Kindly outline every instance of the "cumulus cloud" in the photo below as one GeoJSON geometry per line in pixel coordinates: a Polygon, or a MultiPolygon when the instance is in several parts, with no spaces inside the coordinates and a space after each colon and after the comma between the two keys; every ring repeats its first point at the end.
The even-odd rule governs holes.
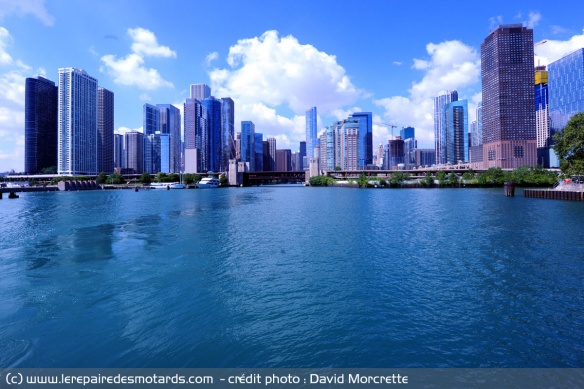
{"type": "Polygon", "coordinates": [[[352,83],[344,68],[338,64],[335,56],[321,51],[309,44],[302,44],[293,36],[278,37],[278,31],[267,31],[259,37],[240,40],[230,48],[227,58],[228,68],[223,69],[215,68],[209,72],[212,90],[215,96],[233,98],[236,104],[236,120],[253,120],[257,131],[273,135],[286,131],[290,137],[281,136],[281,142],[295,142],[305,139],[305,124],[302,118],[307,108],[317,105],[319,114],[327,114],[335,109],[351,104],[363,94],[352,83]],[[287,110],[294,113],[292,118],[279,115],[278,110],[287,110]]]}
{"type": "Polygon", "coordinates": [[[584,47],[584,29],[582,34],[572,36],[571,38],[565,41],[548,39],[543,43],[535,47],[535,64],[547,65],[576,50],[584,47]]]}
{"type": "Polygon", "coordinates": [[[172,83],[162,78],[158,71],[153,68],[144,67],[145,57],[156,57],[175,58],[177,53],[166,46],[160,46],[155,35],[150,31],[139,27],[134,29],[128,29],[128,35],[132,38],[133,42],[131,46],[132,52],[122,58],[118,58],[114,55],[110,54],[102,56],[101,60],[104,65],[99,70],[107,73],[112,76],[115,83],[123,85],[134,86],[146,90],[154,90],[163,87],[173,87],[172,83]]]}
{"type": "Polygon", "coordinates": [[[121,126],[114,131],[115,133],[123,135],[128,132],[135,131],[142,132],[143,134],[143,126],[133,129],[127,127],[121,126]]]}
{"type": "MultiPolygon", "coordinates": [[[[414,59],[412,67],[417,70],[423,71],[424,75],[420,81],[413,83],[408,96],[395,96],[378,99],[373,102],[384,109],[382,121],[388,123],[392,123],[398,126],[394,131],[394,135],[404,126],[413,126],[416,130],[416,137],[420,143],[419,147],[430,147],[434,142],[433,117],[433,99],[441,90],[458,90],[460,99],[467,98],[459,93],[462,88],[471,88],[479,81],[480,71],[480,57],[477,50],[459,41],[447,41],[438,44],[430,43],[425,47],[430,58],[424,59],[414,59]]],[[[379,133],[374,132],[374,144],[387,141],[389,130],[379,126],[379,133]]]]}
{"type": "Polygon", "coordinates": [[[20,0],[16,1],[12,0],[0,0],[0,19],[3,19],[7,16],[15,14],[20,17],[30,14],[38,18],[41,22],[47,26],[54,26],[55,19],[48,11],[45,6],[45,0],[20,0]]]}
{"type": "Polygon", "coordinates": [[[523,22],[523,23],[527,28],[532,29],[537,26],[542,18],[541,14],[538,12],[530,12],[528,15],[528,20],[523,22]]]}
{"type": "Polygon", "coordinates": [[[497,16],[489,18],[489,27],[491,30],[503,23],[503,17],[500,15],[497,16]]]}
{"type": "Polygon", "coordinates": [[[139,95],[139,99],[142,101],[151,101],[151,97],[146,93],[143,93],[139,95]]]}

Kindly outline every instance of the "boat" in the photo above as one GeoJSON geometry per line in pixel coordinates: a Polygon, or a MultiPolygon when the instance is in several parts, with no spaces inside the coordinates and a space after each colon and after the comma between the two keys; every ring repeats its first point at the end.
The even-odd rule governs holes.
{"type": "Polygon", "coordinates": [[[218,178],[212,177],[205,177],[197,184],[198,188],[217,188],[220,186],[220,182],[218,178]]]}
{"type": "Polygon", "coordinates": [[[173,183],[152,183],[150,184],[150,188],[155,189],[184,189],[185,185],[181,183],[177,183],[175,182],[173,183]]]}

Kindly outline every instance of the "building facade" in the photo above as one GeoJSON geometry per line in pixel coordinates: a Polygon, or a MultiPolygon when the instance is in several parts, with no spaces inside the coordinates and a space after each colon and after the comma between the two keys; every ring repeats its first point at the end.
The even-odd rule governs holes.
{"type": "Polygon", "coordinates": [[[182,120],[180,110],[172,104],[157,104],[156,106],[160,113],[160,130],[161,134],[168,134],[169,148],[170,155],[169,156],[169,173],[178,173],[182,171],[181,162],[181,147],[182,142],[181,137],[181,124],[182,120]]]}
{"type": "Polygon", "coordinates": [[[109,174],[114,172],[114,93],[102,87],[98,87],[98,99],[97,122],[98,140],[97,145],[98,151],[97,155],[98,159],[98,164],[97,168],[99,172],[103,172],[109,174]]]}
{"type": "Polygon", "coordinates": [[[443,164],[447,163],[446,158],[447,153],[446,132],[446,119],[444,113],[444,107],[450,103],[458,100],[458,92],[455,90],[451,91],[441,91],[434,99],[434,123],[435,145],[436,157],[435,164],[443,164]]]}
{"type": "Polygon", "coordinates": [[[537,150],[535,116],[535,103],[533,83],[534,77],[534,66],[533,30],[518,24],[501,25],[490,33],[481,45],[481,67],[483,114],[483,167],[515,168],[523,165],[536,166],[537,160],[537,150]]]}
{"type": "Polygon", "coordinates": [[[253,122],[249,121],[241,121],[241,139],[240,143],[241,153],[241,162],[245,162],[249,163],[249,171],[255,171],[255,126],[253,122]]]}
{"type": "Polygon", "coordinates": [[[185,173],[197,173],[202,172],[201,167],[201,159],[200,152],[202,145],[202,138],[203,134],[206,130],[207,122],[207,108],[198,100],[193,98],[189,98],[185,100],[184,109],[184,161],[185,165],[184,170],[185,173]]]}
{"type": "Polygon", "coordinates": [[[222,156],[221,160],[220,171],[227,171],[229,167],[229,160],[236,158],[235,151],[234,128],[234,101],[228,97],[226,98],[221,98],[222,106],[222,112],[221,116],[222,124],[222,133],[221,138],[222,156]]]}
{"type": "Polygon", "coordinates": [[[312,107],[306,111],[305,115],[306,125],[306,157],[314,157],[314,148],[316,147],[317,139],[317,107],[312,107]]]}
{"type": "Polygon", "coordinates": [[[445,159],[447,164],[456,164],[460,162],[469,162],[468,147],[468,107],[467,100],[461,100],[449,103],[444,106],[444,110],[446,130],[446,137],[445,141],[446,147],[446,152],[445,159]]]}
{"type": "Polygon", "coordinates": [[[372,112],[357,112],[350,115],[348,119],[357,119],[359,122],[359,126],[358,130],[359,134],[358,145],[358,168],[363,169],[364,167],[373,163],[373,147],[372,124],[372,112]]]}
{"type": "Polygon", "coordinates": [[[222,150],[222,104],[221,100],[217,99],[211,96],[200,101],[205,108],[206,106],[207,116],[207,125],[202,133],[201,142],[201,170],[205,172],[209,171],[216,172],[220,171],[221,163],[223,157],[222,150]]]}
{"type": "Polygon", "coordinates": [[[58,113],[58,174],[67,175],[98,175],[98,137],[97,133],[98,85],[97,79],[92,77],[83,70],[72,68],[59,68],[58,113]]]}
{"type": "Polygon", "coordinates": [[[114,168],[117,168],[121,169],[125,168],[125,161],[124,154],[125,156],[124,140],[124,136],[120,134],[114,134],[114,168]]]}
{"type": "Polygon", "coordinates": [[[206,84],[191,84],[190,87],[190,98],[196,99],[200,101],[204,99],[208,98],[211,96],[211,92],[210,87],[206,84]]]}
{"type": "Polygon", "coordinates": [[[135,131],[125,132],[124,138],[125,142],[126,157],[125,168],[130,170],[135,174],[140,174],[144,172],[143,165],[144,160],[143,156],[144,142],[144,134],[141,132],[135,131]]]}
{"type": "Polygon", "coordinates": [[[43,169],[56,168],[58,159],[57,156],[58,124],[57,120],[58,114],[58,89],[54,82],[39,76],[35,78],[27,78],[25,82],[25,170],[26,174],[39,174],[43,169]]]}
{"type": "Polygon", "coordinates": [[[268,153],[269,153],[269,164],[270,170],[268,171],[276,171],[276,142],[276,138],[270,137],[267,140],[269,149],[268,153]]]}
{"type": "Polygon", "coordinates": [[[483,163],[483,135],[482,102],[479,102],[476,111],[476,119],[470,127],[470,134],[469,157],[471,163],[483,163]]]}

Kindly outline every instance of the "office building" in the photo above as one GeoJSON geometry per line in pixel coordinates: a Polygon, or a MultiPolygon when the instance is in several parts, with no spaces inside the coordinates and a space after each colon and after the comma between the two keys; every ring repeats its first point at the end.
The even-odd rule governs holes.
{"type": "Polygon", "coordinates": [[[161,134],[168,134],[169,136],[168,140],[169,144],[169,167],[168,169],[170,173],[178,173],[182,171],[181,162],[181,150],[182,146],[181,133],[181,114],[178,108],[171,104],[157,104],[156,106],[159,111],[159,121],[161,134]]]}
{"type": "Polygon", "coordinates": [[[264,171],[263,160],[263,134],[259,133],[254,133],[254,156],[255,162],[254,160],[255,171],[259,172],[264,171]]]}
{"type": "Polygon", "coordinates": [[[98,162],[97,171],[112,174],[114,170],[114,93],[102,87],[98,87],[98,99],[97,122],[98,141],[97,142],[97,154],[98,162]]]}
{"type": "Polygon", "coordinates": [[[269,161],[270,159],[269,166],[270,167],[269,171],[276,171],[277,166],[276,163],[276,138],[270,137],[271,138],[267,138],[267,140],[269,147],[269,161]]]}
{"type": "Polygon", "coordinates": [[[44,169],[57,168],[57,153],[58,127],[57,123],[58,109],[58,89],[54,82],[39,76],[35,78],[27,78],[25,82],[25,170],[26,174],[36,174],[41,173],[44,169]]]}
{"type": "Polygon", "coordinates": [[[249,171],[255,171],[255,145],[254,147],[255,139],[255,126],[253,122],[249,121],[241,121],[241,140],[240,144],[241,152],[241,162],[245,162],[249,164],[249,171]]]}
{"type": "Polygon", "coordinates": [[[306,119],[306,154],[309,158],[314,156],[314,148],[316,147],[317,139],[317,110],[316,106],[306,110],[305,121],[306,119]]]}
{"type": "Polygon", "coordinates": [[[401,140],[402,138],[404,141],[408,139],[415,139],[415,130],[413,127],[407,126],[409,127],[403,127],[400,131],[401,140]]]}
{"type": "Polygon", "coordinates": [[[425,166],[429,166],[428,167],[433,165],[435,161],[435,155],[436,153],[434,149],[413,149],[415,167],[425,166]]]}
{"type": "Polygon", "coordinates": [[[90,76],[83,70],[72,68],[59,68],[58,111],[58,174],[67,175],[98,175],[98,158],[97,113],[98,103],[97,99],[98,82],[96,78],[90,76]]]}
{"type": "Polygon", "coordinates": [[[184,109],[184,161],[185,165],[184,170],[185,173],[197,173],[202,172],[201,167],[201,159],[202,137],[206,130],[208,118],[207,115],[207,108],[198,100],[193,98],[189,98],[185,100],[184,109]]]}
{"type": "Polygon", "coordinates": [[[483,167],[515,168],[523,165],[535,166],[537,161],[534,86],[534,66],[533,30],[518,24],[499,25],[489,34],[481,45],[481,67],[483,114],[483,167]]]}
{"type": "Polygon", "coordinates": [[[135,174],[140,174],[144,172],[143,167],[144,160],[143,156],[144,142],[144,137],[143,133],[136,131],[125,132],[124,138],[125,140],[126,159],[125,168],[134,173],[135,174]]]}
{"type": "Polygon", "coordinates": [[[364,167],[373,163],[373,152],[372,119],[372,112],[357,112],[350,115],[348,119],[356,119],[359,121],[358,132],[358,168],[361,169],[364,167]]]}
{"type": "Polygon", "coordinates": [[[201,100],[201,104],[206,108],[207,114],[207,125],[202,133],[201,142],[201,148],[200,152],[201,158],[201,170],[204,172],[216,172],[220,171],[221,161],[223,157],[222,150],[222,104],[221,100],[217,99],[212,96],[201,100]]]}
{"type": "Polygon", "coordinates": [[[190,98],[196,99],[200,101],[204,99],[209,98],[211,95],[210,87],[206,84],[191,84],[190,87],[190,98]]]}
{"type": "MultiPolygon", "coordinates": [[[[579,112],[584,112],[584,47],[571,53],[548,65],[549,79],[548,84],[549,90],[550,138],[556,133],[563,130],[572,116],[579,112]]],[[[549,150],[552,152],[550,159],[550,166],[558,166],[559,162],[553,150],[549,150]]]]}
{"type": "MultiPolygon", "coordinates": [[[[308,170],[309,168],[309,158],[312,156],[307,156],[307,151],[306,153],[307,148],[306,143],[305,141],[301,141],[299,147],[299,157],[300,159],[297,168],[298,171],[304,170],[308,170]]],[[[315,147],[316,149],[316,144],[315,147]]]]}
{"type": "Polygon", "coordinates": [[[120,134],[114,134],[114,169],[118,168],[121,169],[126,168],[125,163],[124,152],[125,154],[124,145],[124,136],[120,134]]]}
{"type": "Polygon", "coordinates": [[[272,162],[270,154],[270,146],[268,141],[266,140],[267,141],[262,141],[263,162],[262,164],[263,166],[263,171],[272,171],[274,170],[272,164],[272,162]]]}
{"type": "Polygon", "coordinates": [[[388,140],[388,144],[386,145],[384,158],[384,162],[383,170],[396,170],[400,164],[405,164],[404,141],[399,136],[394,139],[388,140]]]}
{"type": "Polygon", "coordinates": [[[447,163],[446,156],[447,151],[446,136],[446,118],[444,114],[444,107],[450,103],[458,100],[458,92],[455,90],[451,91],[441,91],[434,99],[434,123],[435,145],[436,157],[435,164],[443,164],[447,163]]]}
{"type": "Polygon", "coordinates": [[[278,149],[280,150],[276,150],[276,171],[281,172],[291,171],[291,158],[292,154],[290,149],[278,149]]]}
{"type": "Polygon", "coordinates": [[[444,107],[446,134],[445,142],[446,150],[445,160],[447,164],[455,164],[469,161],[468,150],[468,105],[467,100],[460,100],[446,104],[444,107]]]}
{"type": "Polygon", "coordinates": [[[483,163],[483,127],[482,102],[479,102],[476,111],[476,120],[472,122],[472,124],[470,127],[470,136],[469,157],[471,163],[483,163]]]}
{"type": "Polygon", "coordinates": [[[229,167],[229,160],[236,158],[235,153],[234,128],[234,101],[228,97],[226,98],[221,98],[222,106],[221,117],[222,123],[221,148],[222,152],[220,171],[226,171],[229,167]]]}

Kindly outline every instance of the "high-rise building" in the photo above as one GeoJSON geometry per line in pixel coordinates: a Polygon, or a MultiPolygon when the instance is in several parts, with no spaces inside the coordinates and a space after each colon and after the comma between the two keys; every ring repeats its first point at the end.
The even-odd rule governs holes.
{"type": "Polygon", "coordinates": [[[150,134],[144,135],[143,142],[143,170],[145,173],[156,174],[161,171],[161,147],[160,132],[158,131],[154,134],[150,134]]]}
{"type": "Polygon", "coordinates": [[[57,168],[57,144],[58,134],[57,129],[58,89],[54,82],[39,76],[35,78],[27,78],[25,82],[25,170],[26,174],[35,174],[39,173],[44,169],[53,168],[57,168]]]}
{"type": "Polygon", "coordinates": [[[124,136],[120,134],[114,134],[114,168],[118,168],[122,169],[126,167],[125,164],[125,160],[124,155],[125,151],[124,146],[124,136]]]}
{"type": "Polygon", "coordinates": [[[467,100],[460,100],[449,103],[444,106],[444,110],[446,130],[446,140],[445,138],[446,152],[445,159],[447,164],[456,164],[460,162],[469,162],[468,149],[468,105],[467,100]]]}
{"type": "Polygon", "coordinates": [[[202,172],[201,167],[201,157],[200,153],[202,146],[202,138],[206,130],[208,118],[207,113],[207,108],[198,100],[193,98],[189,98],[185,100],[184,109],[184,151],[185,173],[197,173],[202,172]]]}
{"type": "Polygon", "coordinates": [[[359,123],[358,132],[359,132],[358,141],[358,167],[362,168],[373,163],[373,152],[372,119],[372,112],[357,112],[350,115],[348,119],[358,119],[359,123]]]}
{"type": "Polygon", "coordinates": [[[210,87],[206,84],[191,84],[190,89],[190,98],[196,99],[200,101],[204,99],[209,98],[211,95],[210,87]]]}
{"type": "Polygon", "coordinates": [[[306,152],[307,156],[312,157],[314,156],[314,149],[316,145],[317,133],[317,107],[312,107],[306,111],[305,119],[306,121],[306,152]]]}
{"type": "Polygon", "coordinates": [[[229,167],[229,159],[234,159],[235,156],[234,123],[234,101],[228,97],[226,98],[221,98],[222,106],[221,116],[222,124],[221,146],[222,150],[222,156],[220,170],[223,171],[227,171],[229,167]]]}
{"type": "Polygon", "coordinates": [[[143,132],[145,136],[156,133],[160,131],[160,113],[159,109],[155,106],[150,104],[144,104],[143,109],[143,132]]]}
{"type": "Polygon", "coordinates": [[[72,68],[59,68],[58,111],[58,173],[66,175],[77,175],[81,174],[98,175],[97,152],[97,144],[98,140],[97,131],[97,109],[98,105],[97,98],[98,82],[96,78],[90,76],[83,70],[72,68]]]}
{"type": "Polygon", "coordinates": [[[534,64],[533,30],[518,24],[499,25],[489,34],[481,45],[481,67],[483,114],[483,167],[488,168],[492,167],[513,168],[526,165],[536,166],[537,160],[534,87],[534,64]]]}
{"type": "Polygon", "coordinates": [[[444,113],[444,109],[445,105],[458,100],[458,92],[455,90],[451,91],[441,91],[434,99],[434,125],[435,143],[436,157],[435,164],[443,164],[447,163],[446,158],[446,119],[444,113]]]}
{"type": "Polygon", "coordinates": [[[125,139],[126,159],[125,168],[130,170],[134,172],[134,174],[140,174],[144,172],[143,167],[144,160],[143,156],[144,142],[144,137],[143,133],[136,131],[125,132],[125,139]]]}
{"type": "Polygon", "coordinates": [[[276,165],[277,163],[276,171],[281,172],[291,171],[291,158],[292,154],[290,149],[280,149],[276,150],[276,165]]]}
{"type": "Polygon", "coordinates": [[[263,160],[263,134],[259,133],[254,133],[254,156],[255,162],[254,160],[255,171],[259,172],[264,171],[263,160]]]}
{"type": "Polygon", "coordinates": [[[408,139],[415,139],[415,131],[414,127],[408,126],[407,127],[403,127],[400,131],[400,135],[401,137],[404,141],[408,139]]]}
{"type": "Polygon", "coordinates": [[[241,124],[241,162],[245,162],[249,163],[249,171],[255,171],[255,145],[254,147],[255,139],[255,126],[253,122],[249,121],[242,121],[241,124]]]}
{"type": "Polygon", "coordinates": [[[434,149],[416,149],[414,150],[413,150],[415,162],[415,166],[417,167],[422,166],[430,166],[435,163],[435,155],[436,153],[434,149]]]}
{"type": "Polygon", "coordinates": [[[400,137],[395,137],[397,138],[388,140],[388,144],[386,146],[384,160],[384,170],[393,170],[397,169],[398,165],[405,163],[404,142],[400,137]]]}
{"type": "Polygon", "coordinates": [[[270,171],[276,171],[277,166],[276,163],[276,138],[271,137],[267,139],[267,140],[269,147],[269,151],[270,167],[271,167],[270,171]]]}
{"type": "Polygon", "coordinates": [[[305,141],[301,141],[299,147],[299,162],[297,168],[298,171],[304,170],[308,170],[309,168],[309,163],[305,165],[306,160],[307,161],[309,162],[310,157],[314,157],[312,156],[307,156],[306,149],[306,143],[305,141]]]}
{"type": "Polygon", "coordinates": [[[272,164],[272,162],[270,154],[270,146],[268,141],[267,140],[262,142],[262,146],[263,150],[262,149],[263,155],[263,171],[272,171],[274,170],[272,164]]]}
{"type": "MultiPolygon", "coordinates": [[[[552,136],[557,132],[563,130],[572,116],[579,112],[584,112],[584,47],[571,53],[548,65],[549,77],[549,103],[550,125],[550,136],[552,136]]],[[[557,156],[553,155],[549,162],[551,166],[558,166],[557,156]]]]}
{"type": "Polygon", "coordinates": [[[476,111],[476,119],[471,126],[470,131],[470,136],[469,157],[471,163],[483,163],[483,127],[482,102],[479,102],[476,111]]]}
{"type": "Polygon", "coordinates": [[[97,144],[98,164],[97,168],[99,172],[109,173],[113,173],[114,169],[114,93],[102,87],[98,87],[98,99],[97,122],[98,140],[97,144]]]}
{"type": "Polygon", "coordinates": [[[180,110],[172,104],[157,104],[156,106],[160,112],[160,130],[161,134],[168,134],[169,136],[168,140],[169,144],[169,173],[178,173],[182,170],[181,163],[181,117],[180,110]]]}
{"type": "Polygon", "coordinates": [[[221,163],[223,157],[222,150],[222,101],[211,96],[200,101],[206,107],[208,120],[205,130],[202,134],[201,145],[201,167],[202,171],[209,171],[216,172],[220,171],[221,163]]]}

